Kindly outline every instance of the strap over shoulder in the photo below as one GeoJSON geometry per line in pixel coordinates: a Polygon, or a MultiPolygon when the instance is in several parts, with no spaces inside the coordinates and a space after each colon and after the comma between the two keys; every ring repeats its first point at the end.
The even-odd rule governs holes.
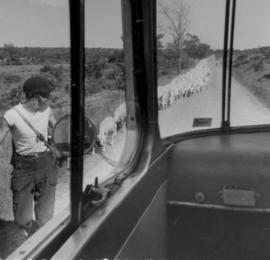
{"type": "Polygon", "coordinates": [[[18,114],[25,122],[35,133],[36,134],[38,139],[43,142],[48,149],[52,152],[52,155],[54,159],[56,162],[56,164],[60,166],[63,162],[65,159],[66,161],[66,156],[61,153],[52,142],[52,144],[49,144],[49,143],[45,138],[31,123],[15,106],[14,109],[18,114]]]}
{"type": "Polygon", "coordinates": [[[37,137],[40,141],[44,142],[47,147],[48,147],[49,144],[48,143],[45,138],[43,134],[38,131],[31,123],[21,112],[17,107],[15,107],[13,108],[24,121],[34,132],[37,136],[37,137]]]}

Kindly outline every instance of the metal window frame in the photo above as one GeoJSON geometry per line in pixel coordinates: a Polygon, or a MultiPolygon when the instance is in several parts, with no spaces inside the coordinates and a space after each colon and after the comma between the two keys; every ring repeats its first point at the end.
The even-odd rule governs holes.
{"type": "Polygon", "coordinates": [[[223,54],[223,62],[222,85],[222,120],[221,125],[222,131],[227,131],[230,127],[231,100],[231,90],[232,74],[233,52],[234,36],[235,20],[236,0],[226,0],[225,17],[224,41],[223,54]],[[228,48],[229,45],[229,50],[228,48]]]}
{"type": "Polygon", "coordinates": [[[71,31],[70,35],[71,43],[71,170],[70,191],[71,213],[71,225],[75,228],[78,226],[82,218],[82,197],[83,175],[83,169],[84,133],[84,62],[85,58],[84,43],[84,0],[75,1],[71,0],[69,1],[70,9],[70,27],[71,31]]]}
{"type": "MultiPolygon", "coordinates": [[[[134,172],[139,168],[142,169],[148,167],[153,159],[166,148],[162,144],[158,129],[157,95],[156,48],[156,0],[150,0],[146,2],[142,0],[122,0],[122,10],[125,62],[125,71],[127,87],[126,92],[126,100],[129,105],[127,107],[127,138],[123,154],[119,163],[114,170],[114,175],[101,183],[105,187],[110,189],[110,195],[114,194],[120,187],[122,182],[131,175],[138,174],[134,172]],[[137,131],[135,136],[130,136],[129,130],[137,131]],[[136,139],[134,143],[132,138],[136,139]]],[[[89,216],[93,211],[95,207],[90,206],[84,210],[83,217],[89,216]]]]}

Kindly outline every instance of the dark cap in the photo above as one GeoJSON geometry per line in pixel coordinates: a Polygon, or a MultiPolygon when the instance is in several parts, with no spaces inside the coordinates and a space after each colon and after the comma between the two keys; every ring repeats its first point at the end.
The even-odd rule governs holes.
{"type": "Polygon", "coordinates": [[[53,83],[46,79],[38,76],[34,76],[36,77],[32,77],[26,80],[23,85],[23,90],[27,95],[32,96],[36,94],[42,94],[46,96],[47,94],[49,97],[50,91],[51,93],[54,89],[54,87],[53,83]]]}

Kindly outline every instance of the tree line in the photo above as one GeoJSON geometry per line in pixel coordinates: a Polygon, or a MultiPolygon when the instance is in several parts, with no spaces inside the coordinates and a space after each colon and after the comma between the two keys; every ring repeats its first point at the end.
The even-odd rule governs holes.
{"type": "Polygon", "coordinates": [[[157,37],[158,59],[158,70],[159,76],[166,74],[173,69],[178,76],[180,74],[182,69],[190,68],[195,63],[197,59],[202,59],[214,53],[208,44],[202,43],[197,35],[189,33],[189,6],[187,2],[181,1],[174,2],[170,5],[160,0],[157,5],[157,37]]]}

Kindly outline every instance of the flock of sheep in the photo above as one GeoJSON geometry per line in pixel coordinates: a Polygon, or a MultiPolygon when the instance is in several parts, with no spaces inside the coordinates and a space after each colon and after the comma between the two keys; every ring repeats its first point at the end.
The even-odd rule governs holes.
{"type": "Polygon", "coordinates": [[[122,129],[125,130],[126,124],[126,106],[125,102],[124,102],[117,107],[114,112],[114,116],[112,117],[107,117],[100,123],[99,128],[98,140],[103,151],[105,151],[109,145],[113,146],[114,142],[114,138],[116,135],[118,130],[122,129]]]}
{"type": "MultiPolygon", "coordinates": [[[[208,66],[209,59],[204,59],[199,62],[195,67],[184,74],[180,75],[173,79],[170,83],[165,86],[158,86],[158,103],[159,109],[165,109],[174,104],[178,99],[186,97],[190,97],[198,93],[207,88],[210,76],[210,70],[208,66]]],[[[114,112],[114,116],[107,117],[100,123],[99,127],[99,131],[98,138],[99,144],[103,151],[105,151],[109,145],[113,146],[114,142],[114,138],[116,135],[118,130],[123,129],[125,130],[126,122],[126,103],[124,102],[117,107],[114,112]]]]}
{"type": "Polygon", "coordinates": [[[168,84],[164,86],[158,86],[158,104],[159,110],[163,110],[174,104],[177,100],[181,98],[190,97],[200,92],[207,87],[209,81],[210,75],[210,70],[208,66],[209,59],[203,59],[192,69],[187,72],[187,73],[180,75],[175,78],[168,84]]]}

